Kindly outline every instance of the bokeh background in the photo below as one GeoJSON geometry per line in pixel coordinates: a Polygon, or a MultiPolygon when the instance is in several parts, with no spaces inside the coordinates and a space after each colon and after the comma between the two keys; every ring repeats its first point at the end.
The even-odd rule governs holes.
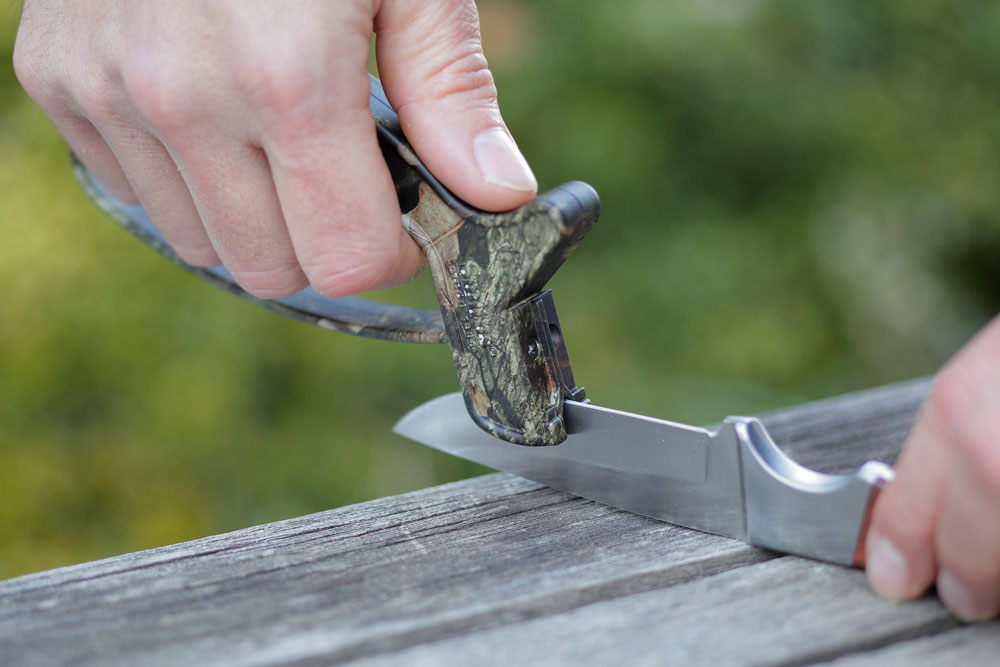
{"type": "MultiPolygon", "coordinates": [[[[603,404],[700,424],[932,372],[1000,308],[1000,5],[989,0],[836,0],[727,0],[675,1],[482,0],[483,34],[509,124],[545,189],[574,178],[591,182],[603,196],[604,218],[553,282],[578,380],[603,404]]],[[[20,90],[9,65],[17,19],[14,3],[0,26],[0,541],[0,578],[317,511],[484,472],[395,437],[389,427],[407,409],[456,386],[447,349],[365,341],[310,328],[245,304],[174,268],[100,216],[75,186],[59,135],[20,90]]],[[[427,279],[378,297],[434,307],[427,279]]]]}

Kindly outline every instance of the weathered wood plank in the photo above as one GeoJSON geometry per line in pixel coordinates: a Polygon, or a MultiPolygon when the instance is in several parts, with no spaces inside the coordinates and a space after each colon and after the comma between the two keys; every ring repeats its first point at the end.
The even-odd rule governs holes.
{"type": "MultiPolygon", "coordinates": [[[[370,660],[379,664],[441,661],[457,653],[481,661],[478,653],[603,663],[618,655],[630,661],[665,662],[668,647],[683,661],[712,655],[721,663],[823,660],[947,628],[952,621],[933,597],[911,605],[890,605],[870,595],[859,572],[762,551],[737,542],[659,523],[563,494],[508,475],[494,475],[191,542],[0,582],[0,662],[7,664],[273,664],[370,660]]],[[[779,440],[800,460],[830,471],[855,466],[875,450],[891,461],[928,386],[921,381],[769,414],[764,419],[779,440]]]]}
{"type": "Polygon", "coordinates": [[[461,655],[465,663],[479,665],[560,664],[685,665],[716,665],[802,664],[873,646],[882,646],[908,637],[953,627],[955,623],[935,599],[928,598],[906,605],[896,605],[875,598],[864,584],[862,572],[788,556],[680,584],[500,628],[423,645],[360,662],[365,665],[404,664],[410,666],[445,664],[449,656],[461,655]]]}
{"type": "Polygon", "coordinates": [[[827,663],[832,667],[935,667],[960,666],[965,667],[994,665],[1000,663],[1000,625],[992,623],[956,629],[949,632],[913,639],[870,651],[856,653],[827,663]]]}
{"type": "MultiPolygon", "coordinates": [[[[63,640],[47,649],[67,663],[108,662],[102,644],[92,640],[108,626],[115,627],[114,650],[124,663],[162,652],[167,663],[176,660],[178,650],[221,661],[248,638],[246,660],[257,654],[260,642],[279,645],[285,658],[312,655],[321,640],[322,654],[332,659],[344,659],[562,611],[595,601],[674,583],[772,556],[737,542],[680,529],[584,501],[507,476],[495,475],[438,489],[432,498],[402,497],[402,508],[383,502],[371,517],[345,511],[314,516],[296,526],[274,525],[233,534],[221,543],[209,540],[106,561],[0,584],[0,637],[12,633],[12,652],[22,646],[44,646],[55,628],[63,640]]],[[[6,641],[0,639],[0,653],[7,653],[6,641]]]]}

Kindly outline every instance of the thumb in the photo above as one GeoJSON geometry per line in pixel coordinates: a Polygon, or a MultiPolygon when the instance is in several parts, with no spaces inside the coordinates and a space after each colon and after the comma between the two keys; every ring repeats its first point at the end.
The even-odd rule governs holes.
{"type": "Polygon", "coordinates": [[[380,76],[388,98],[397,111],[406,137],[427,167],[455,194],[474,206],[491,211],[509,210],[529,202],[537,190],[537,182],[527,162],[517,147],[500,114],[494,82],[482,49],[477,8],[473,0],[384,0],[375,21],[377,59],[380,76]]]}

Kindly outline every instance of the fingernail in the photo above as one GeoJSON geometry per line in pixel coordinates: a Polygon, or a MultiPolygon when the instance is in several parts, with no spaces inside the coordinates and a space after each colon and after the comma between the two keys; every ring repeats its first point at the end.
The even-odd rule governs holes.
{"type": "Polygon", "coordinates": [[[950,571],[944,570],[939,573],[936,583],[938,595],[950,610],[962,621],[969,622],[988,620],[996,614],[996,609],[971,590],[956,576],[950,571]]]}
{"type": "Polygon", "coordinates": [[[473,147],[475,160],[483,176],[489,182],[510,189],[522,191],[534,191],[537,187],[537,182],[527,162],[509,135],[500,127],[483,131],[474,138],[473,147]]]}
{"type": "Polygon", "coordinates": [[[907,597],[909,582],[909,567],[907,561],[891,542],[884,538],[877,538],[869,552],[866,568],[866,572],[871,586],[880,596],[893,600],[901,600],[907,597]]]}

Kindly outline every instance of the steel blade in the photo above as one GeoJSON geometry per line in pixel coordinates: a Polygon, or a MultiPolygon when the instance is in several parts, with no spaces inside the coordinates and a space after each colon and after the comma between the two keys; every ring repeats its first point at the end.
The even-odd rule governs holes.
{"type": "Polygon", "coordinates": [[[837,563],[858,565],[863,563],[862,538],[876,493],[892,476],[892,470],[879,462],[868,462],[852,475],[828,475],[804,468],[782,454],[757,419],[732,416],[715,431],[567,400],[564,407],[568,436],[562,444],[545,447],[527,447],[502,441],[484,432],[469,419],[461,393],[453,393],[430,401],[406,414],[395,426],[396,433],[451,454],[577,495],[646,516],[711,533],[737,538],[757,545],[837,563]]]}
{"type": "Polygon", "coordinates": [[[393,428],[397,433],[450,454],[530,479],[589,499],[676,524],[738,538],[745,537],[738,459],[735,446],[719,447],[717,434],[704,429],[566,400],[564,408],[568,437],[561,445],[543,447],[526,447],[505,442],[482,431],[469,419],[461,393],[455,393],[436,398],[406,414],[393,428]]]}

